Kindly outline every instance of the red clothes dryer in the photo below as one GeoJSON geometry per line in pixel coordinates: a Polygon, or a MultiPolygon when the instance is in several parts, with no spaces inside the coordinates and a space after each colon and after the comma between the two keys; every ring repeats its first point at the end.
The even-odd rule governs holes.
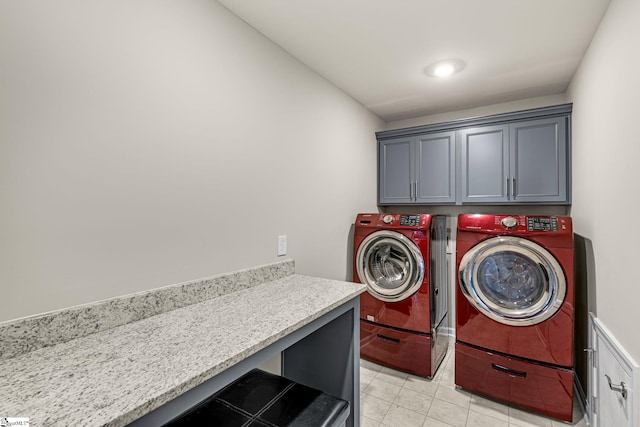
{"type": "Polygon", "coordinates": [[[367,291],[360,296],[361,338],[361,357],[392,368],[428,378],[432,377],[445,356],[447,348],[447,337],[440,334],[442,328],[447,327],[446,217],[426,214],[359,214],[356,219],[354,235],[354,282],[367,284],[367,291]]]}
{"type": "Polygon", "coordinates": [[[574,288],[574,249],[571,217],[562,216],[464,215],[458,217],[456,260],[458,270],[456,300],[455,382],[458,386],[518,405],[562,420],[571,421],[573,404],[574,288]]]}

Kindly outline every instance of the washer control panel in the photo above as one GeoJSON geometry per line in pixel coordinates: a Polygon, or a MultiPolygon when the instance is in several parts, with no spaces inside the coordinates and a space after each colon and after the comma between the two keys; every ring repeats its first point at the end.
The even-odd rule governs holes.
{"type": "Polygon", "coordinates": [[[419,226],[420,224],[420,216],[419,214],[417,215],[401,215],[400,220],[400,225],[409,226],[419,226]]]}
{"type": "Polygon", "coordinates": [[[556,217],[527,217],[527,231],[558,231],[558,221],[556,217]]]}

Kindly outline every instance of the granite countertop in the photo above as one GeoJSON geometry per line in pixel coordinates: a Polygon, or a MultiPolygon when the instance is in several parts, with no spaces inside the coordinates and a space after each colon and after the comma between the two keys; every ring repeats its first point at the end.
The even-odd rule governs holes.
{"type": "Polygon", "coordinates": [[[0,417],[29,417],[31,426],[75,425],[90,426],[124,426],[325,314],[359,295],[366,287],[354,283],[324,279],[293,274],[279,279],[240,290],[55,345],[42,348],[0,361],[0,417]]]}

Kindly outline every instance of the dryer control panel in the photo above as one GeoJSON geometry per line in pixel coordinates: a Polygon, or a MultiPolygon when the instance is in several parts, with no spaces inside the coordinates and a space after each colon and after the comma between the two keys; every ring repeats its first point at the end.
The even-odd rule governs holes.
{"type": "Polygon", "coordinates": [[[558,221],[556,217],[527,217],[527,231],[558,231],[558,221]]]}
{"type": "Polygon", "coordinates": [[[554,216],[539,215],[533,216],[517,215],[475,214],[461,214],[458,218],[458,230],[511,234],[528,233],[540,233],[552,235],[559,233],[572,235],[572,225],[571,218],[567,216],[554,216]]]}
{"type": "Polygon", "coordinates": [[[420,216],[419,214],[417,215],[401,215],[400,218],[400,225],[407,226],[416,226],[420,225],[420,216]]]}

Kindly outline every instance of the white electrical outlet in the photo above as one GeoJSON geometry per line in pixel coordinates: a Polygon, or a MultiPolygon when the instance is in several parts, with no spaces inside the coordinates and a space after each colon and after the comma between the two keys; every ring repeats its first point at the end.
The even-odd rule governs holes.
{"type": "Polygon", "coordinates": [[[282,236],[278,236],[278,248],[277,255],[279,256],[283,256],[287,254],[287,236],[285,235],[280,235],[282,236]]]}

